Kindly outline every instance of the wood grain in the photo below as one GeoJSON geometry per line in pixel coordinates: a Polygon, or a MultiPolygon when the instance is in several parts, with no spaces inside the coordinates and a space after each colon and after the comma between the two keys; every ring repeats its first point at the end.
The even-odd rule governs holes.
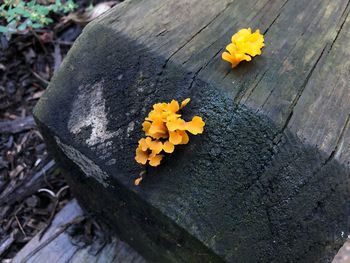
{"type": "Polygon", "coordinates": [[[122,3],[86,27],[36,108],[35,116],[48,143],[67,174],[71,187],[80,201],[112,225],[117,233],[146,257],[160,261],[211,261],[247,262],[259,259],[268,262],[280,262],[280,258],[293,262],[328,262],[349,232],[347,223],[349,195],[349,113],[349,22],[350,2],[346,0],[278,0],[216,1],[212,0],[178,1],[135,0],[122,3]],[[200,114],[206,121],[206,132],[199,137],[191,138],[191,144],[176,153],[157,169],[148,169],[146,178],[140,187],[135,187],[132,182],[144,169],[134,164],[134,150],[142,133],[138,128],[153,103],[187,97],[192,99],[188,114],[200,114]],[[265,36],[265,47],[261,56],[232,70],[229,64],[221,60],[221,54],[233,33],[243,27],[259,28],[265,36]]]}
{"type": "Polygon", "coordinates": [[[50,262],[65,263],[79,263],[84,262],[88,263],[99,262],[135,262],[140,263],[145,262],[143,258],[136,253],[133,249],[116,237],[114,237],[110,243],[105,245],[101,251],[96,255],[90,254],[89,252],[90,246],[81,248],[71,243],[69,236],[65,231],[60,231],[64,226],[83,214],[83,213],[76,200],[72,200],[57,214],[51,226],[39,242],[39,235],[33,238],[15,257],[12,262],[15,263],[48,262],[48,258],[50,262]]]}
{"type": "Polygon", "coordinates": [[[327,1],[323,0],[283,1],[278,0],[270,1],[228,1],[162,1],[162,5],[155,1],[128,1],[119,6],[118,17],[105,15],[100,19],[101,23],[122,33],[165,58],[164,66],[171,61],[193,72],[193,78],[198,78],[215,83],[215,86],[231,93],[234,100],[268,116],[280,125],[282,130],[288,127],[309,143],[316,146],[330,154],[336,146],[339,137],[350,113],[348,100],[350,95],[348,82],[349,64],[349,1],[345,0],[327,1]],[[264,34],[266,45],[262,56],[233,70],[220,59],[221,54],[233,33],[243,27],[259,28],[264,34]],[[134,19],[141,10],[144,15],[141,19],[134,19]],[[314,129],[315,121],[321,123],[314,129]],[[226,75],[221,74],[225,67],[226,75]],[[300,114],[303,112],[310,112],[310,114],[300,114]],[[322,119],[315,117],[323,115],[322,119]],[[295,124],[288,124],[291,120],[295,124]],[[306,123],[306,118],[310,120],[306,123]]]}

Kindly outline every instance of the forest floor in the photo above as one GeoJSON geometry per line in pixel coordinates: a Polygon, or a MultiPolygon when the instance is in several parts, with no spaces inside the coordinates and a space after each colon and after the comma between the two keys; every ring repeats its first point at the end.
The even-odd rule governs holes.
{"type": "MultiPolygon", "coordinates": [[[[59,68],[62,61],[75,40],[82,31],[84,25],[119,2],[117,1],[106,2],[81,0],[75,2],[80,6],[75,12],[67,15],[52,15],[54,23],[40,30],[30,30],[17,34],[13,34],[10,39],[0,33],[0,258],[1,262],[10,262],[16,253],[29,241],[40,232],[44,233],[57,212],[72,198],[69,188],[54,161],[48,152],[42,137],[35,124],[32,114],[33,108],[48,85],[52,76],[59,68]],[[93,4],[93,8],[87,6],[93,4]]],[[[4,22],[0,20],[0,25],[4,22]]]]}

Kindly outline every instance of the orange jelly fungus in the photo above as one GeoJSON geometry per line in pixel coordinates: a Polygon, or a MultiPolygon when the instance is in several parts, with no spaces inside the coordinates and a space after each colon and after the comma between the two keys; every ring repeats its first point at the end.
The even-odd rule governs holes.
{"type": "MultiPolygon", "coordinates": [[[[178,101],[173,100],[169,103],[158,103],[153,105],[153,110],[148,115],[142,125],[146,137],[139,140],[135,158],[136,162],[144,165],[148,164],[152,166],[158,166],[165,155],[161,153],[172,153],[174,150],[176,145],[187,144],[189,141],[189,137],[188,132],[194,135],[203,133],[205,123],[200,116],[194,116],[191,121],[187,122],[180,117],[179,111],[183,108],[191,101],[188,97],[179,105],[178,101]]],[[[137,185],[143,180],[139,178],[135,180],[135,185],[137,185]]]]}
{"type": "Polygon", "coordinates": [[[264,37],[257,29],[253,34],[250,27],[247,29],[242,29],[233,35],[231,39],[231,43],[226,46],[226,51],[222,53],[222,59],[227,61],[231,63],[233,69],[235,67],[243,60],[250,61],[255,55],[261,55],[261,50],[264,46],[264,37]]]}

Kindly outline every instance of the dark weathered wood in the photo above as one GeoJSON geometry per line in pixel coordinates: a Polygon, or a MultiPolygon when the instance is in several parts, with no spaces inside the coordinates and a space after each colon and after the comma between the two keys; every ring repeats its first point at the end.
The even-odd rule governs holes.
{"type": "Polygon", "coordinates": [[[85,205],[110,224],[120,236],[151,260],[166,261],[180,261],[281,262],[281,258],[290,262],[329,262],[349,232],[348,226],[350,134],[349,124],[350,104],[349,80],[350,56],[348,45],[350,38],[350,6],[347,0],[328,1],[324,0],[249,0],[245,1],[183,0],[177,1],[135,0],[124,2],[89,25],[74,46],[48,90],[38,105],[35,113],[40,127],[51,149],[59,160],[77,197],[85,205]],[[189,145],[180,149],[156,169],[148,169],[146,178],[138,188],[132,184],[143,170],[132,160],[138,139],[142,136],[141,123],[154,102],[191,97],[192,101],[185,114],[202,116],[206,122],[205,134],[191,139],[189,145]],[[258,28],[264,33],[266,45],[261,56],[232,70],[220,57],[232,34],[242,27],[258,28]]]}
{"type": "Polygon", "coordinates": [[[0,256],[7,251],[7,250],[12,244],[15,240],[13,236],[14,235],[9,235],[11,236],[6,236],[6,237],[0,240],[0,256]]]}
{"type": "Polygon", "coordinates": [[[23,181],[16,185],[15,186],[9,185],[0,193],[0,204],[1,206],[5,204],[11,205],[19,200],[23,200],[25,197],[30,195],[38,191],[45,183],[45,175],[54,176],[49,173],[55,166],[55,160],[50,160],[43,168],[36,173],[31,176],[26,177],[23,181]]]}
{"type": "Polygon", "coordinates": [[[15,263],[27,263],[31,262],[35,263],[42,262],[47,262],[68,263],[79,263],[83,262],[86,263],[101,262],[105,263],[114,262],[145,262],[145,260],[126,244],[115,237],[114,237],[110,243],[106,244],[102,250],[97,255],[89,254],[90,245],[84,248],[80,248],[72,244],[68,235],[65,231],[61,231],[64,226],[76,218],[82,215],[82,210],[74,199],[64,207],[56,216],[51,226],[39,242],[39,235],[33,238],[15,257],[12,262],[15,263]]]}
{"type": "MultiPolygon", "coordinates": [[[[76,263],[84,262],[88,263],[95,262],[101,262],[105,263],[110,262],[145,262],[145,260],[126,244],[114,237],[112,241],[103,248],[103,250],[96,255],[89,254],[90,247],[82,248],[83,249],[78,248],[71,243],[69,239],[65,239],[59,236],[66,234],[62,233],[56,236],[58,240],[54,246],[54,240],[43,247],[44,240],[40,242],[38,236],[37,236],[20,251],[13,260],[13,262],[20,262],[24,259],[26,259],[28,255],[40,246],[43,246],[33,256],[36,260],[35,262],[46,262],[48,255],[53,262],[78,262],[76,263]],[[68,259],[51,252],[54,249],[59,249],[70,252],[72,249],[77,251],[68,259]],[[41,252],[45,250],[45,254],[41,252]]],[[[72,219],[82,215],[81,209],[74,199],[64,207],[56,216],[55,222],[51,227],[50,234],[47,235],[45,241],[49,239],[59,231],[62,226],[69,223],[72,219]],[[60,224],[56,224],[59,220],[60,224]]],[[[349,252],[349,242],[346,242],[332,262],[335,263],[346,263],[350,259],[349,252]]],[[[1,241],[1,250],[5,248],[8,244],[12,242],[13,238],[9,237],[5,242],[1,241]]],[[[33,262],[31,258],[26,262],[33,262]]]]}
{"type": "Polygon", "coordinates": [[[35,124],[34,120],[32,116],[27,116],[29,117],[20,118],[14,119],[16,120],[6,121],[0,121],[0,133],[13,133],[11,134],[19,133],[23,131],[31,129],[35,127],[35,124]]]}

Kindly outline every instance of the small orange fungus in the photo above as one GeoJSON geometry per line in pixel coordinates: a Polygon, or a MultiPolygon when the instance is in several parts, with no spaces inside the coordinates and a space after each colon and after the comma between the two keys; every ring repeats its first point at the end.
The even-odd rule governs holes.
{"type": "Polygon", "coordinates": [[[261,55],[261,50],[264,46],[264,37],[257,29],[253,34],[251,28],[247,29],[242,29],[233,35],[231,39],[231,43],[226,46],[226,51],[222,53],[222,59],[227,61],[231,63],[233,69],[235,67],[243,60],[250,61],[255,55],[261,55]]]}
{"type": "MultiPolygon", "coordinates": [[[[189,141],[189,137],[188,133],[195,135],[203,133],[205,123],[200,116],[194,116],[191,121],[187,122],[181,118],[182,115],[178,112],[182,109],[190,102],[190,98],[187,98],[179,104],[176,100],[173,100],[169,103],[158,103],[153,105],[153,110],[148,115],[142,125],[142,128],[145,133],[146,137],[139,140],[135,158],[136,162],[144,165],[148,164],[152,166],[158,166],[165,155],[161,153],[173,153],[176,145],[187,144],[189,141]]],[[[137,185],[141,182],[141,178],[135,179],[135,185],[137,185]]]]}

